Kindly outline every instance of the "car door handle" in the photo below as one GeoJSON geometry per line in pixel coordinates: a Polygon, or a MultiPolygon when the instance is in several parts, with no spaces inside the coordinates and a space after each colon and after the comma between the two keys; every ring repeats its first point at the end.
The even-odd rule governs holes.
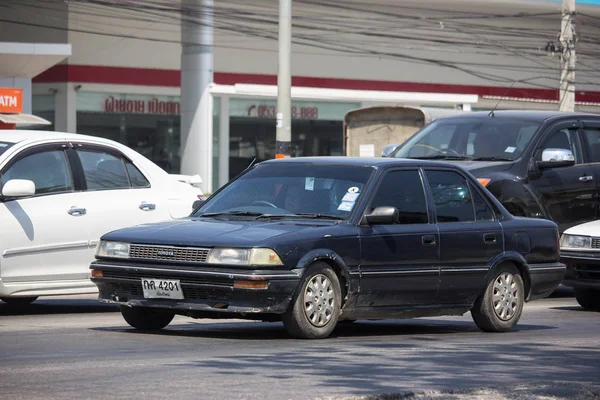
{"type": "Polygon", "coordinates": [[[155,204],[143,202],[138,206],[141,210],[146,211],[148,211],[155,210],[156,206],[155,204]]]}
{"type": "Polygon", "coordinates": [[[434,235],[426,235],[422,236],[422,244],[425,246],[432,246],[436,245],[436,236],[434,235]]]}
{"type": "Polygon", "coordinates": [[[579,181],[584,182],[588,182],[593,180],[593,176],[584,176],[586,175],[579,177],[579,181]]]}
{"type": "Polygon", "coordinates": [[[485,243],[490,244],[496,243],[496,234],[494,233],[487,233],[483,235],[483,239],[485,243]]]}
{"type": "Polygon", "coordinates": [[[71,207],[67,212],[71,215],[74,216],[78,216],[85,215],[86,213],[86,209],[84,208],[71,207]]]}

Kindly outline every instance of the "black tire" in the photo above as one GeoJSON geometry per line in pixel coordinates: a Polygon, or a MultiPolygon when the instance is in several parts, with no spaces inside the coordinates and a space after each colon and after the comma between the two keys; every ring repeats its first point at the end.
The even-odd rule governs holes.
{"type": "Polygon", "coordinates": [[[521,316],[523,308],[525,296],[523,280],[517,268],[512,265],[502,265],[495,272],[494,278],[489,282],[481,296],[475,301],[474,306],[471,311],[472,317],[477,326],[483,331],[496,332],[503,332],[511,330],[517,323],[521,316]],[[495,301],[499,309],[495,311],[495,301]],[[508,276],[512,277],[509,284],[508,276]],[[495,294],[500,296],[494,299],[495,294]]]}
{"type": "Polygon", "coordinates": [[[594,311],[600,311],[600,290],[581,288],[575,288],[575,296],[577,301],[583,308],[594,311]]]}
{"type": "Polygon", "coordinates": [[[0,297],[0,300],[12,306],[19,307],[25,306],[30,304],[35,301],[38,297],[37,296],[34,296],[30,297],[0,297]]]}
{"type": "Polygon", "coordinates": [[[321,262],[317,262],[308,267],[298,287],[288,310],[283,314],[282,318],[285,328],[292,337],[304,339],[322,339],[328,337],[336,326],[340,314],[341,304],[341,290],[338,277],[328,264],[321,262]],[[309,298],[313,292],[315,294],[313,307],[306,310],[305,293],[309,298]]]}
{"type": "Polygon", "coordinates": [[[120,310],[123,317],[128,324],[136,329],[145,330],[159,330],[167,326],[173,319],[175,315],[173,312],[167,310],[150,308],[120,306],[120,310]]]}

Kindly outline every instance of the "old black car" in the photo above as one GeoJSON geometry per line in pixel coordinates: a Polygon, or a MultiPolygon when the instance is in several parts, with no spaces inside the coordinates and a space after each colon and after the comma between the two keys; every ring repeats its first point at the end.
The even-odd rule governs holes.
{"type": "Polygon", "coordinates": [[[524,302],[548,296],[562,280],[566,269],[559,261],[557,226],[553,221],[512,217],[492,195],[462,168],[442,162],[380,158],[317,157],[273,160],[258,164],[219,190],[188,218],[122,229],[103,236],[97,250],[97,260],[91,265],[93,282],[98,286],[100,302],[120,304],[123,318],[136,329],[162,329],[178,314],[198,318],[241,318],[283,322],[291,336],[303,338],[326,338],[340,320],[400,318],[464,314],[470,310],[476,324],[485,331],[505,331],[511,329],[521,317],[524,302]]]}
{"type": "Polygon", "coordinates": [[[467,112],[441,118],[424,127],[391,153],[390,157],[400,158],[441,159],[461,165],[481,181],[512,215],[551,219],[557,223],[561,233],[570,227],[599,218],[600,192],[600,115],[592,114],[545,111],[496,111],[492,112],[467,112]]]}

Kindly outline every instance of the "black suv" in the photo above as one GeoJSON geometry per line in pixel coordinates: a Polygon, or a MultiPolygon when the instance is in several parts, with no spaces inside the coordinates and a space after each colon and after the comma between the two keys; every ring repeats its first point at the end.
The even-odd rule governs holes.
{"type": "Polygon", "coordinates": [[[579,113],[532,111],[496,111],[467,113],[441,118],[423,127],[388,156],[397,158],[440,159],[456,162],[473,174],[514,215],[550,219],[557,223],[561,233],[568,228],[600,217],[598,209],[600,182],[600,115],[579,113]]]}

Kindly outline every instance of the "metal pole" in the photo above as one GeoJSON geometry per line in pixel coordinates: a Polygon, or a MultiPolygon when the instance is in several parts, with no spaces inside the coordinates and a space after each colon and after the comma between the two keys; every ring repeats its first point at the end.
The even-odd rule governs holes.
{"type": "Polygon", "coordinates": [[[280,0],[279,19],[279,51],[278,74],[277,108],[276,141],[276,158],[283,158],[291,156],[291,59],[291,17],[292,11],[291,0],[280,0]]]}
{"type": "Polygon", "coordinates": [[[575,64],[576,60],[575,47],[575,0],[562,0],[562,15],[560,41],[562,45],[561,65],[560,86],[559,111],[575,111],[575,64]]]}

